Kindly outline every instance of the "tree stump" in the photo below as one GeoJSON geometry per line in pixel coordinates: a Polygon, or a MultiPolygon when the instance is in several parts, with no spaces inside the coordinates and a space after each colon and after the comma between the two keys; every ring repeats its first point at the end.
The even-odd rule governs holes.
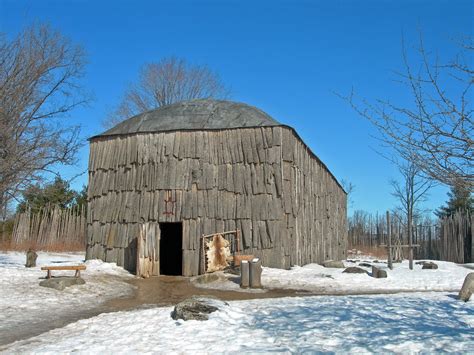
{"type": "Polygon", "coordinates": [[[459,293],[459,299],[466,302],[469,301],[469,300],[471,296],[474,291],[474,272],[472,272],[467,275],[464,281],[461,289],[459,293]]]}
{"type": "Polygon", "coordinates": [[[26,262],[25,267],[29,268],[30,267],[36,267],[36,260],[38,256],[36,252],[31,248],[27,251],[26,256],[26,262]]]}

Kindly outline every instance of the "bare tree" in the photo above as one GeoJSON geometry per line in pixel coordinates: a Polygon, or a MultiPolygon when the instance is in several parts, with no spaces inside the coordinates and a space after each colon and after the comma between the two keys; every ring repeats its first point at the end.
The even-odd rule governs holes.
{"type": "Polygon", "coordinates": [[[0,208],[5,210],[8,201],[15,197],[20,190],[40,180],[58,164],[73,164],[77,150],[80,146],[79,135],[79,128],[65,125],[63,121],[73,109],[85,103],[89,97],[81,88],[80,79],[83,75],[84,55],[82,48],[73,44],[66,38],[46,25],[32,25],[10,40],[5,34],[0,36],[0,208]]]}
{"type": "Polygon", "coordinates": [[[461,44],[460,53],[448,64],[440,64],[439,59],[426,51],[421,34],[417,52],[419,59],[419,65],[410,64],[404,44],[403,49],[404,72],[398,74],[404,90],[408,90],[413,101],[411,105],[398,105],[388,100],[377,100],[374,104],[359,98],[352,93],[349,97],[345,97],[356,111],[375,125],[379,132],[379,139],[394,150],[404,160],[412,160],[419,170],[428,176],[442,183],[450,185],[461,182],[469,186],[474,186],[474,148],[473,144],[474,130],[472,114],[471,87],[474,82],[474,71],[470,66],[474,47],[470,38],[464,40],[461,44]]]}
{"type": "Polygon", "coordinates": [[[413,269],[413,250],[412,246],[413,242],[413,221],[419,214],[419,204],[426,200],[428,191],[434,186],[434,182],[420,175],[421,171],[413,162],[410,161],[405,163],[398,163],[399,171],[403,180],[401,184],[396,180],[391,180],[390,183],[393,189],[392,195],[398,200],[400,204],[399,209],[405,217],[409,245],[410,261],[410,269],[413,269]]]}
{"type": "Polygon", "coordinates": [[[159,107],[181,101],[203,98],[225,98],[229,95],[229,91],[223,84],[219,76],[205,65],[190,65],[185,60],[174,57],[168,57],[157,62],[145,64],[142,68],[137,82],[129,85],[122,100],[118,106],[107,118],[103,123],[104,127],[109,128],[128,118],[143,112],[158,108],[159,107]]]}
{"type": "Polygon", "coordinates": [[[355,185],[350,182],[350,181],[345,179],[341,179],[341,181],[340,181],[343,188],[346,192],[348,201],[350,206],[352,207],[354,205],[353,194],[355,190],[355,185]]]}

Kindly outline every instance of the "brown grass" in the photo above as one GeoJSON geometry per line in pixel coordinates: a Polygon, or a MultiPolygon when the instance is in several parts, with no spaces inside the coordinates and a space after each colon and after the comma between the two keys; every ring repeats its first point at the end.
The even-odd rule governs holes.
{"type": "Polygon", "coordinates": [[[39,245],[33,242],[28,242],[16,244],[9,242],[3,242],[5,243],[0,242],[0,250],[7,251],[26,251],[30,248],[37,251],[60,252],[70,252],[85,251],[85,246],[81,243],[57,243],[45,246],[39,245]]]}

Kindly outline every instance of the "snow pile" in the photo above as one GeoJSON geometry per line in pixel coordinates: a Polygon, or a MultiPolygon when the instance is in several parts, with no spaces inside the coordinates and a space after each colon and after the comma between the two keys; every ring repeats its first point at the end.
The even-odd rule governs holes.
{"type": "MultiPolygon", "coordinates": [[[[386,263],[371,263],[376,266],[387,271],[387,278],[377,279],[365,274],[345,274],[342,269],[325,268],[317,264],[311,264],[301,267],[296,266],[289,270],[283,270],[268,268],[264,268],[262,275],[262,281],[265,286],[271,288],[288,288],[311,291],[332,292],[336,293],[345,292],[356,293],[360,292],[389,291],[451,291],[460,290],[466,275],[473,270],[450,262],[435,261],[439,268],[435,270],[422,270],[422,265],[414,265],[414,270],[409,270],[408,261],[400,263],[393,263],[393,270],[388,269],[386,263]]],[[[356,266],[358,263],[345,262],[345,266],[356,266]]],[[[370,274],[372,268],[364,267],[370,274]]]]}
{"type": "MultiPolygon", "coordinates": [[[[97,260],[86,261],[87,269],[80,274],[87,281],[85,285],[70,287],[60,291],[39,286],[40,278],[46,277],[46,271],[40,271],[41,266],[48,265],[75,265],[84,262],[84,253],[38,253],[37,268],[25,268],[24,264],[26,260],[25,253],[13,252],[1,252],[0,257],[0,343],[7,340],[14,334],[20,331],[27,331],[29,327],[34,327],[41,323],[53,322],[57,319],[92,308],[109,299],[130,294],[133,290],[132,286],[126,282],[126,278],[132,277],[129,273],[113,264],[104,263],[97,260]]],[[[62,275],[73,276],[75,271],[53,271],[53,277],[62,275]]]]}
{"type": "Polygon", "coordinates": [[[171,307],[103,314],[93,318],[78,321],[63,328],[53,330],[40,336],[12,344],[2,350],[17,353],[48,352],[53,353],[124,353],[163,352],[191,353],[291,352],[334,352],[338,353],[383,352],[433,352],[442,351],[465,352],[474,350],[474,302],[460,302],[451,294],[424,293],[420,294],[402,294],[386,296],[352,296],[336,297],[324,296],[234,301],[220,310],[211,314],[209,321],[175,321],[170,318],[171,307]]]}

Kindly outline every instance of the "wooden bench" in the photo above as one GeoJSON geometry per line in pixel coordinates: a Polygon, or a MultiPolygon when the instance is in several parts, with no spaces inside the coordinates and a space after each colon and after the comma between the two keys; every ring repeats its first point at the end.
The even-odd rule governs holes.
{"type": "Polygon", "coordinates": [[[41,270],[46,270],[47,272],[47,278],[50,279],[52,275],[51,276],[51,271],[54,270],[75,270],[75,277],[80,277],[80,270],[86,270],[86,265],[82,264],[80,265],[73,265],[53,266],[45,266],[41,267],[41,270]]]}

